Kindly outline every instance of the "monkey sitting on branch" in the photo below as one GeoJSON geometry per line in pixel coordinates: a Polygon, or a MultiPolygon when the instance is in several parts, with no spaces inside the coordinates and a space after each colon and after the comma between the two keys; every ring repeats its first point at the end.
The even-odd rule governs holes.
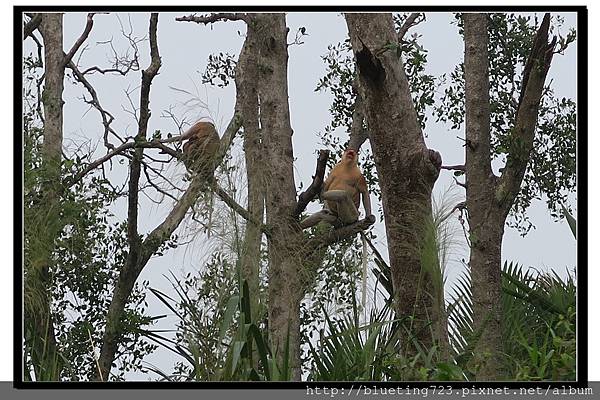
{"type": "Polygon", "coordinates": [[[337,227],[352,224],[358,220],[361,197],[367,219],[375,219],[371,212],[371,206],[369,194],[365,178],[358,167],[357,162],[358,155],[356,150],[350,147],[344,151],[341,161],[334,166],[324,183],[321,197],[325,200],[325,204],[322,210],[304,219],[300,224],[303,229],[311,227],[323,221],[337,227]]]}
{"type": "Polygon", "coordinates": [[[198,172],[210,170],[217,154],[220,144],[220,140],[217,131],[212,123],[204,121],[199,121],[189,128],[182,136],[189,138],[187,142],[183,145],[183,161],[187,169],[191,172],[198,172]]]}

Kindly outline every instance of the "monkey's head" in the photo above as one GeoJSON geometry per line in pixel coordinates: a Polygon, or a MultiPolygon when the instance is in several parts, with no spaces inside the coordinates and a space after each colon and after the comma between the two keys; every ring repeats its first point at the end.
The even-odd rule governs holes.
{"type": "Polygon", "coordinates": [[[347,148],[344,152],[342,156],[342,161],[346,163],[357,163],[358,155],[358,153],[356,149],[352,148],[347,148]]]}
{"type": "Polygon", "coordinates": [[[208,129],[215,130],[215,127],[213,123],[205,121],[199,121],[201,122],[197,122],[197,126],[202,129],[208,129]]]}

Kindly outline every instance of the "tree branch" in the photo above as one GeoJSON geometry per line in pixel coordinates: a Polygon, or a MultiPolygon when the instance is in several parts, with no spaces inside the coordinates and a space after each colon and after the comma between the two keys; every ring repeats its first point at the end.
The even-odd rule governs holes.
{"type": "Polygon", "coordinates": [[[313,176],[313,180],[309,187],[303,192],[299,196],[293,215],[296,219],[304,211],[306,207],[320,192],[322,188],[327,161],[329,157],[329,150],[320,150],[317,160],[315,175],[313,176]]]}
{"type": "MultiPolygon", "coordinates": [[[[148,68],[142,72],[142,81],[140,93],[140,115],[138,125],[138,132],[134,140],[139,143],[146,141],[148,122],[150,117],[149,102],[149,98],[152,81],[161,65],[156,36],[157,31],[158,17],[158,13],[152,13],[150,19],[150,25],[149,29],[150,41],[151,62],[148,68]]],[[[130,249],[129,256],[134,252],[132,247],[140,245],[137,230],[138,201],[139,189],[139,181],[141,169],[141,162],[143,155],[143,147],[137,147],[131,162],[128,199],[128,237],[130,249]]],[[[128,268],[133,268],[139,263],[136,257],[128,257],[128,268]]]]}
{"type": "Polygon", "coordinates": [[[85,77],[72,60],[67,65],[72,71],[77,80],[86,88],[91,97],[91,101],[85,101],[98,110],[101,116],[103,127],[104,125],[104,133],[103,138],[105,147],[110,150],[114,150],[115,146],[108,141],[108,136],[111,132],[114,136],[123,141],[117,133],[110,126],[114,118],[112,114],[104,109],[100,103],[97,93],[92,85],[85,77]]]}
{"type": "Polygon", "coordinates": [[[350,237],[366,229],[375,222],[375,218],[372,215],[371,218],[365,218],[354,223],[331,231],[327,233],[316,236],[308,240],[306,247],[306,254],[308,255],[327,247],[328,246],[339,241],[350,237]]]}
{"type": "Polygon", "coordinates": [[[419,13],[411,13],[404,22],[400,29],[398,33],[397,38],[398,43],[400,43],[407,32],[410,28],[417,25],[423,21],[425,20],[424,15],[425,14],[419,13]],[[422,18],[418,20],[418,19],[421,15],[423,17],[422,18]]]}
{"type": "Polygon", "coordinates": [[[460,164],[462,165],[443,165],[440,167],[441,169],[450,170],[466,171],[466,168],[464,164],[460,164]]]}
{"type": "Polygon", "coordinates": [[[93,25],[93,17],[96,13],[88,13],[86,25],[83,32],[73,45],[69,52],[65,56],[64,62],[63,66],[67,66],[72,59],[75,54],[88,37],[92,29],[93,25]]]}
{"type": "Polygon", "coordinates": [[[368,138],[368,131],[364,127],[365,117],[363,107],[363,102],[361,97],[358,91],[356,79],[355,79],[353,84],[355,95],[355,100],[352,121],[350,136],[348,147],[359,151],[361,146],[368,138]]]}
{"type": "Polygon", "coordinates": [[[247,22],[247,14],[243,13],[214,13],[209,15],[201,16],[196,16],[194,13],[188,16],[176,17],[175,20],[181,22],[194,22],[198,24],[208,24],[217,22],[222,21],[234,21],[241,20],[247,22]]]}
{"type": "Polygon", "coordinates": [[[126,150],[138,148],[154,148],[159,149],[177,159],[181,159],[182,153],[168,147],[164,144],[185,140],[189,135],[180,135],[165,139],[156,139],[146,142],[136,142],[134,141],[125,143],[115,148],[107,154],[90,163],[86,168],[79,173],[71,180],[65,183],[66,188],[71,187],[79,181],[90,172],[115,156],[119,155],[126,151],[126,150]]]}
{"type": "Polygon", "coordinates": [[[216,180],[213,177],[210,181],[211,189],[218,195],[220,199],[243,218],[247,221],[259,227],[260,230],[269,238],[271,234],[267,226],[263,224],[252,216],[245,208],[238,203],[223,189],[219,186],[216,180]]]}
{"type": "Polygon", "coordinates": [[[460,182],[454,175],[453,178],[455,182],[458,186],[463,187],[465,189],[467,189],[467,184],[465,183],[460,182]]]}
{"type": "Polygon", "coordinates": [[[24,41],[27,37],[32,36],[33,32],[38,28],[42,20],[42,15],[39,13],[37,13],[32,15],[31,19],[26,23],[25,24],[23,28],[23,39],[24,41]]]}
{"type": "Polygon", "coordinates": [[[546,13],[535,36],[532,48],[523,72],[523,81],[515,125],[511,133],[513,144],[509,150],[505,168],[498,182],[496,193],[496,201],[503,206],[506,213],[508,212],[519,191],[530,157],[533,146],[539,107],[544,88],[544,84],[552,59],[557,40],[555,36],[552,41],[548,43],[548,35],[550,23],[550,14],[546,13]]]}

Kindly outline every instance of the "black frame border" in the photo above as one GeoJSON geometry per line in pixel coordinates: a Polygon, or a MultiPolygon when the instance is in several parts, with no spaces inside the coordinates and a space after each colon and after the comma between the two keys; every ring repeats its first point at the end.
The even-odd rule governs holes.
{"type": "Polygon", "coordinates": [[[333,6],[305,6],[291,5],[285,6],[231,5],[183,6],[140,6],[124,5],[102,6],[28,6],[18,5],[13,7],[13,32],[14,48],[13,52],[14,142],[13,212],[14,216],[14,283],[13,302],[14,307],[13,324],[14,331],[13,344],[13,387],[19,389],[266,389],[351,388],[357,388],[357,383],[349,381],[319,382],[170,382],[144,381],[104,382],[24,382],[22,376],[22,308],[23,218],[22,175],[23,171],[22,136],[22,53],[23,49],[22,30],[22,13],[27,12],[209,12],[225,11],[270,12],[407,12],[412,11],[437,12],[577,12],[577,221],[577,335],[577,346],[576,381],[549,381],[439,382],[432,381],[414,382],[359,382],[364,387],[393,388],[403,386],[413,388],[435,388],[439,391],[462,388],[505,388],[514,389],[539,387],[562,389],[566,387],[584,388],[588,386],[588,243],[587,198],[588,170],[588,11],[586,6],[527,5],[521,6],[333,6]]]}

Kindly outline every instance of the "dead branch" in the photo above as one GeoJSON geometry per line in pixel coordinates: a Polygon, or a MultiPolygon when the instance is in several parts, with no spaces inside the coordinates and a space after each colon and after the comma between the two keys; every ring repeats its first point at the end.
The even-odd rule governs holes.
{"type": "Polygon", "coordinates": [[[112,39],[105,41],[97,42],[101,45],[109,45],[113,54],[111,62],[113,64],[108,68],[102,68],[98,66],[93,66],[86,69],[82,72],[83,75],[92,74],[96,72],[103,74],[116,73],[124,76],[131,71],[139,71],[139,49],[138,44],[146,40],[146,37],[140,38],[133,36],[133,29],[131,21],[130,19],[129,24],[130,32],[126,32],[121,19],[117,16],[119,22],[121,35],[129,42],[129,46],[133,51],[133,55],[130,55],[129,48],[122,57],[114,47],[112,39]]]}
{"type": "Polygon", "coordinates": [[[92,29],[93,25],[93,18],[96,13],[88,13],[86,25],[83,32],[73,45],[69,51],[65,56],[64,62],[63,66],[67,66],[67,65],[72,59],[75,54],[88,37],[92,29]]]}
{"type": "Polygon", "coordinates": [[[86,88],[91,97],[91,100],[84,100],[89,104],[98,110],[100,114],[104,128],[104,135],[103,135],[105,147],[110,150],[114,150],[115,146],[109,142],[108,138],[109,134],[112,134],[122,142],[125,142],[110,126],[114,119],[112,114],[104,109],[100,103],[96,92],[94,88],[84,75],[71,60],[67,65],[72,71],[77,80],[86,88]]]}
{"type": "MultiPolygon", "coordinates": [[[[149,170],[164,178],[162,175],[145,163],[142,163],[142,169],[148,184],[144,187],[152,187],[156,191],[164,196],[171,198],[174,202],[178,199],[167,191],[158,186],[158,184],[154,183],[154,179],[152,179],[148,171],[149,170]]],[[[145,193],[144,190],[140,190],[140,192],[144,193],[149,200],[153,203],[158,205],[162,202],[159,200],[155,200],[145,193]]]]}
{"type": "Polygon", "coordinates": [[[320,192],[322,188],[327,161],[329,157],[329,150],[320,150],[317,160],[315,175],[313,176],[313,180],[309,187],[303,192],[299,196],[293,215],[296,219],[304,211],[306,207],[320,192]]]}
{"type": "Polygon", "coordinates": [[[247,22],[247,14],[243,13],[213,13],[213,14],[202,16],[197,16],[196,14],[192,14],[188,16],[176,17],[175,20],[181,22],[194,22],[198,24],[208,24],[217,22],[222,21],[234,21],[241,20],[247,22]]]}

